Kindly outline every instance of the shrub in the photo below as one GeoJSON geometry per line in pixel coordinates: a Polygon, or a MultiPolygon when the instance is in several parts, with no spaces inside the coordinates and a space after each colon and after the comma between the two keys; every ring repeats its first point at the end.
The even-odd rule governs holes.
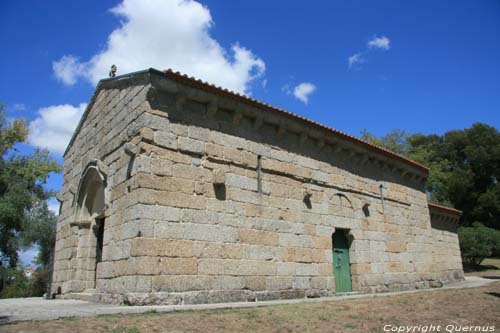
{"type": "Polygon", "coordinates": [[[460,246],[463,262],[466,264],[477,266],[486,258],[490,256],[495,252],[500,251],[500,231],[486,227],[476,221],[471,227],[460,227],[458,231],[460,246]]]}

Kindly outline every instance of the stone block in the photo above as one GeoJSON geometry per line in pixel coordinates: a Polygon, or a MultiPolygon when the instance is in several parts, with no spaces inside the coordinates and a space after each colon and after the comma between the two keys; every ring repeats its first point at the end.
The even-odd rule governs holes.
{"type": "Polygon", "coordinates": [[[283,260],[288,261],[303,263],[320,262],[324,262],[324,255],[322,250],[313,249],[305,248],[284,248],[282,255],[283,260]]]}
{"type": "Polygon", "coordinates": [[[180,193],[171,192],[163,191],[156,191],[156,192],[149,194],[154,196],[154,202],[159,205],[166,206],[170,206],[182,208],[202,209],[206,209],[207,205],[207,201],[206,197],[197,195],[191,195],[180,193]]]}
{"type": "Polygon", "coordinates": [[[198,273],[197,264],[197,259],[193,258],[161,258],[159,262],[159,266],[160,274],[169,275],[177,275],[181,274],[188,275],[194,275],[198,273]]]}
{"type": "Polygon", "coordinates": [[[184,240],[158,239],[154,238],[136,238],[132,240],[131,256],[153,256],[176,257],[194,257],[193,243],[192,241],[184,240]]]}
{"type": "Polygon", "coordinates": [[[292,288],[292,284],[294,280],[293,277],[289,276],[281,276],[277,277],[273,276],[274,277],[267,277],[266,280],[266,290],[283,290],[290,289],[292,288]]]}
{"type": "Polygon", "coordinates": [[[154,143],[160,147],[162,147],[176,150],[178,147],[177,139],[177,135],[174,134],[170,132],[159,131],[155,131],[154,134],[154,143]]]}
{"type": "Polygon", "coordinates": [[[403,264],[399,262],[390,262],[385,264],[385,271],[388,272],[406,272],[405,268],[403,264]]]}
{"type": "Polygon", "coordinates": [[[358,264],[351,264],[351,274],[361,274],[372,273],[371,264],[369,263],[360,263],[358,264]]]}
{"type": "Polygon", "coordinates": [[[178,136],[178,146],[179,150],[201,155],[205,153],[205,142],[194,139],[189,138],[180,136],[179,138],[178,136]]]}
{"type": "Polygon", "coordinates": [[[245,258],[245,254],[243,246],[239,244],[216,243],[210,242],[193,242],[194,253],[196,257],[200,258],[223,259],[241,259],[245,258]]]}
{"type": "Polygon", "coordinates": [[[157,276],[153,276],[152,281],[152,290],[155,292],[180,292],[189,291],[204,290],[208,290],[212,289],[214,278],[209,276],[195,275],[159,275],[157,276]]]}
{"type": "Polygon", "coordinates": [[[386,251],[389,252],[399,253],[400,252],[406,252],[406,244],[402,242],[393,241],[390,241],[386,242],[386,251]]]}
{"type": "Polygon", "coordinates": [[[269,245],[274,246],[278,245],[279,237],[277,233],[275,232],[257,230],[249,229],[238,229],[238,238],[241,243],[260,245],[269,245]]]}

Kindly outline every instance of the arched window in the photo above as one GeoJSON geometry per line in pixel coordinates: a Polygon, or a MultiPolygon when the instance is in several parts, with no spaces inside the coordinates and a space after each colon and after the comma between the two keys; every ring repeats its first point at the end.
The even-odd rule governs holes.
{"type": "Polygon", "coordinates": [[[105,182],[104,178],[100,173],[96,167],[89,167],[86,171],[84,176],[80,185],[77,203],[77,220],[90,220],[102,217],[104,213],[105,205],[105,199],[104,194],[105,182]]]}

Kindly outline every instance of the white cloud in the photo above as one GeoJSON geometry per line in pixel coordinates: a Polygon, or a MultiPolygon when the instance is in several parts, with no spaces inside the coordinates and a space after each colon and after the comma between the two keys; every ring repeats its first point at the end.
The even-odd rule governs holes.
{"type": "Polygon", "coordinates": [[[72,85],[76,83],[79,76],[83,76],[89,67],[85,64],[80,63],[78,58],[74,56],[70,55],[65,55],[58,61],[53,63],[53,70],[57,78],[65,84],[68,85],[72,85]]]}
{"type": "Polygon", "coordinates": [[[60,214],[59,213],[59,211],[60,203],[55,198],[51,198],[47,201],[48,209],[56,215],[60,214]]]}
{"type": "Polygon", "coordinates": [[[389,50],[390,48],[390,42],[389,38],[385,36],[379,37],[375,36],[374,38],[369,41],[368,42],[367,44],[369,48],[376,48],[385,50],[389,50]]]}
{"type": "Polygon", "coordinates": [[[306,82],[303,82],[296,86],[293,91],[293,95],[298,99],[306,104],[308,103],[309,96],[316,90],[316,86],[314,84],[306,82]]]}
{"type": "Polygon", "coordinates": [[[291,86],[290,88],[290,83],[288,83],[286,84],[281,87],[281,91],[288,95],[291,95],[292,93],[291,86]]]}
{"type": "Polygon", "coordinates": [[[195,1],[189,0],[124,0],[110,11],[122,20],[120,26],[109,34],[105,48],[87,61],[81,62],[76,56],[66,55],[52,65],[57,79],[70,86],[83,78],[95,84],[102,78],[107,77],[111,65],[115,64],[118,69],[118,75],[152,67],[160,70],[170,68],[239,92],[249,92],[251,81],[263,75],[265,71],[265,63],[246,48],[234,43],[229,51],[223,48],[210,34],[210,30],[214,23],[208,8],[195,1]]]}
{"type": "Polygon", "coordinates": [[[78,106],[73,106],[68,104],[51,106],[39,109],[37,118],[31,122],[29,127],[30,131],[29,138],[29,142],[33,145],[48,149],[52,152],[62,154],[65,150],[77,125],[79,120],[88,104],[82,103],[78,106]]]}
{"type": "Polygon", "coordinates": [[[365,59],[362,57],[362,53],[357,53],[352,55],[348,58],[348,62],[349,68],[351,68],[357,64],[360,64],[365,62],[365,59]]]}

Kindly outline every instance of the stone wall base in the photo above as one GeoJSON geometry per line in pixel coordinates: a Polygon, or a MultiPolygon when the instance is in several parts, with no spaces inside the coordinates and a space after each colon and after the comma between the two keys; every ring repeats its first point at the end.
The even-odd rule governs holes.
{"type": "MultiPolygon", "coordinates": [[[[238,290],[210,290],[179,292],[126,293],[122,294],[100,293],[70,293],[57,296],[58,298],[71,299],[78,299],[95,302],[113,304],[139,305],[172,305],[195,304],[220,303],[266,301],[272,300],[310,298],[334,296],[337,294],[333,291],[316,289],[298,290],[264,291],[238,290]]],[[[458,271],[451,271],[437,279],[424,280],[412,283],[396,283],[385,285],[380,285],[361,288],[358,292],[365,293],[377,293],[420,289],[437,288],[441,287],[445,284],[463,280],[463,272],[458,271]]]]}
{"type": "Polygon", "coordinates": [[[95,294],[93,301],[98,302],[116,304],[139,305],[171,305],[194,304],[220,303],[265,301],[283,299],[288,299],[311,298],[332,296],[336,293],[326,290],[308,289],[310,290],[292,290],[270,291],[231,290],[189,291],[191,292],[164,292],[142,293],[110,294],[95,294]]]}

